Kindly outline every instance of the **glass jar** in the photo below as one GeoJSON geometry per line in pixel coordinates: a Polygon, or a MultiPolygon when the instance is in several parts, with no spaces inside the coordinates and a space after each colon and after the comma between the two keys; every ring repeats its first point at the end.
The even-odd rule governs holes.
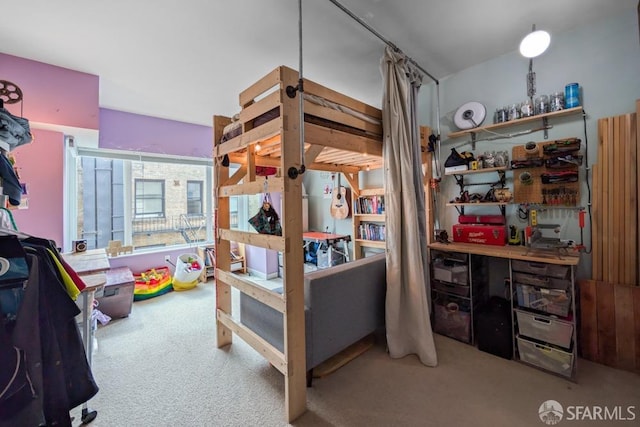
{"type": "Polygon", "coordinates": [[[508,119],[509,121],[516,120],[520,118],[520,109],[517,104],[513,104],[509,107],[508,114],[508,119]]]}
{"type": "Polygon", "coordinates": [[[532,101],[530,99],[526,99],[528,100],[523,101],[520,106],[521,113],[521,117],[530,117],[534,115],[534,109],[532,101]]]}
{"type": "Polygon", "coordinates": [[[503,108],[498,108],[495,113],[494,116],[494,123],[502,123],[507,121],[508,119],[508,114],[507,110],[504,106],[503,108]]]}
{"type": "Polygon", "coordinates": [[[551,112],[563,110],[564,108],[564,93],[562,92],[556,92],[551,95],[550,96],[550,102],[549,109],[551,112]]]}
{"type": "Polygon", "coordinates": [[[534,105],[534,109],[535,115],[543,114],[549,112],[549,99],[547,95],[539,95],[535,100],[534,105]]]}

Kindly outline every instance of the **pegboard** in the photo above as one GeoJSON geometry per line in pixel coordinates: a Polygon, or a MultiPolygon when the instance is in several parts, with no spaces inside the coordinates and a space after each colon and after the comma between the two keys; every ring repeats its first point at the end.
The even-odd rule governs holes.
{"type": "MultiPolygon", "coordinates": [[[[579,171],[579,165],[571,165],[571,167],[563,169],[550,169],[543,165],[539,167],[530,167],[513,169],[514,195],[514,203],[523,204],[540,204],[548,206],[575,206],[579,204],[580,200],[580,179],[576,182],[562,183],[542,184],[542,174],[557,171],[579,171]],[[520,179],[520,175],[525,171],[531,174],[532,180],[532,184],[523,184],[520,179]]],[[[566,139],[538,142],[536,143],[538,147],[538,153],[531,155],[526,152],[524,145],[514,146],[512,150],[512,161],[541,158],[545,160],[558,156],[544,154],[544,148],[545,146],[578,138],[564,138],[566,139]]],[[[563,153],[561,154],[566,154],[579,155],[579,151],[563,153]]]]}

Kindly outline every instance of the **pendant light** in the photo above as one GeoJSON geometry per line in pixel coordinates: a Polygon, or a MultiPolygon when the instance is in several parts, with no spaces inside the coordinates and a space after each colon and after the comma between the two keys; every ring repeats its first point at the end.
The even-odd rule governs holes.
{"type": "Polygon", "coordinates": [[[536,93],[536,76],[532,69],[533,58],[538,56],[545,52],[548,47],[549,47],[551,38],[548,32],[541,30],[536,30],[535,23],[532,27],[532,31],[523,38],[519,47],[520,52],[524,57],[529,58],[529,71],[527,75],[527,93],[533,105],[533,97],[536,93]]]}

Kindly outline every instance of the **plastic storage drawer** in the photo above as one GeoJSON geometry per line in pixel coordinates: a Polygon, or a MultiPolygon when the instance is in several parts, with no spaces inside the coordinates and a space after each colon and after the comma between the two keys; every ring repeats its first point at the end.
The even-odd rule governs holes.
{"type": "Polygon", "coordinates": [[[541,344],[535,343],[519,336],[517,339],[519,355],[521,360],[549,371],[554,372],[567,377],[571,377],[573,364],[573,354],[559,349],[541,344]]]}
{"type": "Polygon", "coordinates": [[[450,263],[440,259],[435,259],[433,263],[434,279],[445,282],[467,285],[468,283],[468,266],[463,264],[450,263]]]}
{"type": "Polygon", "coordinates": [[[573,324],[568,322],[546,316],[542,316],[520,310],[516,310],[517,321],[519,334],[528,337],[541,341],[560,346],[567,349],[571,349],[574,328],[573,324]]]}
{"type": "Polygon", "coordinates": [[[434,280],[432,283],[434,289],[443,292],[445,292],[461,296],[468,297],[470,293],[470,286],[444,282],[434,280]]]}
{"type": "Polygon", "coordinates": [[[570,266],[532,262],[520,260],[512,260],[512,269],[516,271],[538,275],[548,276],[560,279],[564,279],[569,278],[570,266]]]}
{"type": "Polygon", "coordinates": [[[538,287],[516,283],[517,300],[519,306],[541,311],[560,316],[565,317],[569,314],[571,299],[571,294],[568,290],[554,289],[550,289],[542,287],[538,287]]]}
{"type": "Polygon", "coordinates": [[[557,289],[566,289],[570,286],[571,282],[568,280],[530,274],[515,272],[513,272],[513,278],[514,282],[535,286],[557,289]]]}
{"type": "Polygon", "coordinates": [[[434,301],[434,332],[468,343],[471,341],[471,314],[469,308],[469,301],[453,296],[443,294],[435,292],[434,301]]]}

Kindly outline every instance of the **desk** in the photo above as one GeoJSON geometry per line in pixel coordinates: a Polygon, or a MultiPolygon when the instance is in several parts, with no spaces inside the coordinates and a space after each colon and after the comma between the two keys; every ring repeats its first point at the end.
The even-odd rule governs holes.
{"type": "MultiPolygon", "coordinates": [[[[82,326],[81,330],[87,359],[90,367],[92,366],[93,340],[93,324],[92,320],[93,304],[95,297],[95,293],[103,288],[106,282],[106,272],[110,267],[109,261],[105,249],[96,249],[83,252],[69,253],[62,254],[63,258],[69,265],[81,278],[87,287],[80,294],[82,306],[82,326]]],[[[89,411],[87,401],[82,406],[82,420],[85,424],[91,422],[97,415],[97,411],[89,411]]]]}
{"type": "Polygon", "coordinates": [[[318,250],[321,249],[322,245],[326,245],[328,250],[329,265],[331,265],[332,259],[332,250],[334,250],[344,257],[345,262],[349,262],[349,251],[348,244],[351,239],[350,235],[342,235],[330,233],[318,232],[303,232],[304,249],[306,249],[312,241],[313,242],[318,243],[318,250]],[[341,243],[343,244],[343,250],[341,251],[336,249],[336,246],[341,243]]]}
{"type": "Polygon", "coordinates": [[[429,249],[435,249],[443,251],[458,252],[502,258],[522,260],[526,261],[562,265],[577,266],[581,257],[570,253],[565,254],[549,251],[532,250],[523,246],[497,246],[468,243],[445,243],[435,242],[428,245],[429,249]]]}

